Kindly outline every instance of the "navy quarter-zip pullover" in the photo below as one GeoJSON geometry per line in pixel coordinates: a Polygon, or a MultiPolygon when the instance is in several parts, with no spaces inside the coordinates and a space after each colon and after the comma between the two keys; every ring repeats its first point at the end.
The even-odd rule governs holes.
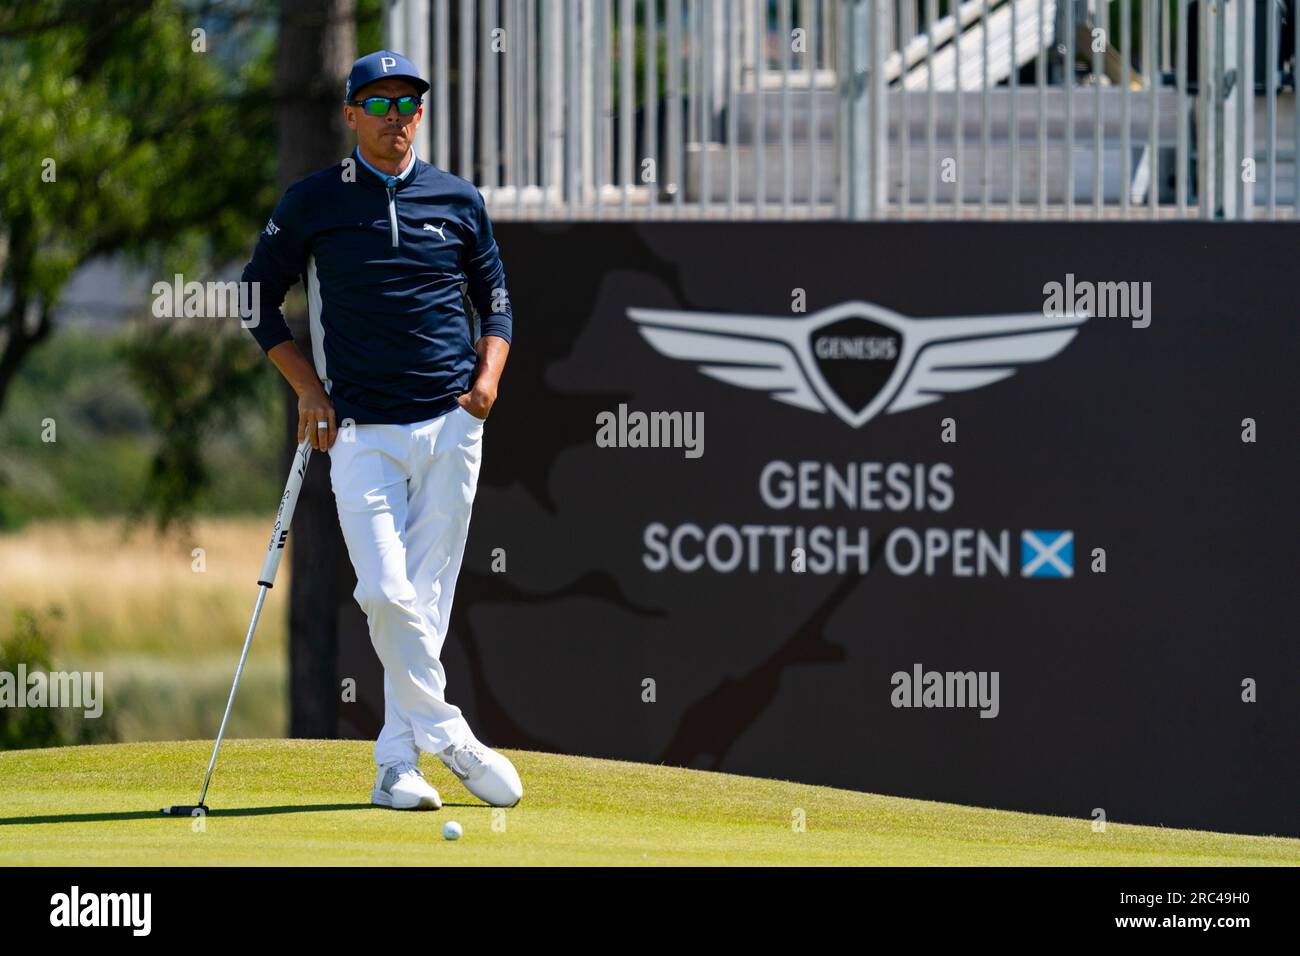
{"type": "Polygon", "coordinates": [[[353,149],[354,182],[345,179],[348,163],[329,167],[293,184],[278,204],[242,275],[243,282],[258,282],[261,313],[250,330],[264,352],[292,338],[280,308],[288,289],[301,277],[306,285],[314,366],[334,405],[339,423],[350,417],[356,424],[406,424],[435,418],[455,408],[458,396],[468,391],[476,359],[475,334],[462,300],[465,288],[479,320],[478,335],[497,335],[509,342],[513,323],[503,267],[482,196],[470,182],[413,156],[402,177],[386,177],[369,167],[353,149]]]}

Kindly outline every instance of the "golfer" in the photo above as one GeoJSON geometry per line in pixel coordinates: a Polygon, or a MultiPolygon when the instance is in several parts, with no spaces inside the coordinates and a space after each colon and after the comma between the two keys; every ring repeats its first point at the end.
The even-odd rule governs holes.
{"type": "Polygon", "coordinates": [[[297,182],[284,193],[241,278],[260,284],[262,313],[251,334],[299,395],[298,438],[329,454],[331,482],[343,534],[358,581],[354,596],[366,614],[371,640],[384,668],[385,722],[374,749],[378,769],[371,803],[398,809],[439,809],[441,798],[417,767],[420,750],[436,754],[473,794],[493,806],[513,806],[523,797],[520,779],[509,759],[478,742],[458,707],[445,700],[446,677],[441,661],[481,463],[484,433],[510,345],[512,317],[502,264],[482,196],[472,184],[417,157],[412,147],[429,84],[410,61],[391,51],[377,51],[354,62],[342,108],[358,138],[350,158],[297,182]],[[311,363],[293,342],[280,308],[286,292],[301,276],[310,308],[311,363]]]}

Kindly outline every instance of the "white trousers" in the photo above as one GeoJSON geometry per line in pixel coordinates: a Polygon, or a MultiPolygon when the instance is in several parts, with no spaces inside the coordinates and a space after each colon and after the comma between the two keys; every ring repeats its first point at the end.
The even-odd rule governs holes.
{"type": "Polygon", "coordinates": [[[439,659],[447,633],[456,582],[460,570],[480,467],[485,423],[459,406],[441,417],[412,424],[356,424],[353,442],[339,437],[330,451],[330,476],[344,539],[358,580],[354,596],[367,618],[371,640],[384,669],[385,722],[375,746],[376,763],[416,762],[420,750],[435,753],[473,738],[460,709],[445,700],[446,676],[439,659]]]}

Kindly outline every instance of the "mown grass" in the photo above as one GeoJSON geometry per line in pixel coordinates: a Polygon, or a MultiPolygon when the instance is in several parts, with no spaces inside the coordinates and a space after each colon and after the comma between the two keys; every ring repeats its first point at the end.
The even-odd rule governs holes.
{"type": "Polygon", "coordinates": [[[439,813],[386,811],[367,804],[374,774],[369,742],[240,739],[225,744],[209,796],[210,816],[201,822],[160,817],[160,806],[194,802],[211,751],[208,741],[61,748],[0,753],[0,865],[157,865],[161,864],[316,865],[708,865],[1295,865],[1300,859],[1300,840],[1109,824],[1104,833],[1093,832],[1092,821],[966,807],[695,770],[509,750],[525,784],[524,801],[510,810],[494,810],[478,802],[438,763],[426,755],[422,767],[445,801],[439,813]],[[443,841],[441,826],[455,818],[466,832],[458,843],[443,841]]]}

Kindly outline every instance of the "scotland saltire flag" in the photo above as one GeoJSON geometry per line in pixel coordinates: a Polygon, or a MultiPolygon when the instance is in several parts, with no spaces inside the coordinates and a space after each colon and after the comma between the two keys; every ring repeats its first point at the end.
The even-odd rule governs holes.
{"type": "Polygon", "coordinates": [[[1074,540],[1072,530],[1024,530],[1021,537],[1021,552],[1022,576],[1030,578],[1069,578],[1073,576],[1074,554],[1074,540]]]}

